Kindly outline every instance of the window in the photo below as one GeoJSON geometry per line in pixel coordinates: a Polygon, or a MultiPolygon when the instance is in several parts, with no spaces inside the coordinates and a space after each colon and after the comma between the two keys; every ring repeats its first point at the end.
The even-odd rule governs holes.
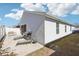
{"type": "Polygon", "coordinates": [[[65,32],[67,32],[67,26],[65,24],[65,32]]]}
{"type": "Polygon", "coordinates": [[[22,33],[26,32],[26,25],[21,25],[21,29],[20,27],[21,31],[21,34],[24,34],[22,33]]]}
{"type": "Polygon", "coordinates": [[[59,23],[57,21],[56,26],[56,34],[59,34],[59,23]]]}

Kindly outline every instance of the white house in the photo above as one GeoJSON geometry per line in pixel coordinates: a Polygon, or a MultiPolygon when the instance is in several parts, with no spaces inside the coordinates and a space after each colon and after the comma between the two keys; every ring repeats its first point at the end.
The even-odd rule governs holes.
{"type": "Polygon", "coordinates": [[[20,24],[21,31],[22,33],[26,32],[30,30],[32,31],[32,36],[34,41],[35,40],[42,44],[46,44],[50,42],[58,39],[67,35],[71,34],[73,29],[76,28],[74,26],[66,22],[62,21],[56,17],[52,16],[49,15],[43,12],[29,11],[24,11],[21,19],[20,24]]]}

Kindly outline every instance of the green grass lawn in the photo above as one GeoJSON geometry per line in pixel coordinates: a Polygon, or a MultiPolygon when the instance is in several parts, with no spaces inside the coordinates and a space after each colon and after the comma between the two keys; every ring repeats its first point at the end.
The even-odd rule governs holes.
{"type": "Polygon", "coordinates": [[[48,44],[47,43],[47,47],[51,48],[52,49],[56,50],[56,52],[50,55],[59,56],[79,56],[79,33],[74,33],[76,34],[72,34],[63,38],[62,38],[57,41],[52,42],[48,44]]]}

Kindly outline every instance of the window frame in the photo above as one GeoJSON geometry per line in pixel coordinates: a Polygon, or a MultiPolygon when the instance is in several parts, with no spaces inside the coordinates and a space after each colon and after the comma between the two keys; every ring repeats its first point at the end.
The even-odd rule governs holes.
{"type": "Polygon", "coordinates": [[[56,34],[59,34],[59,22],[56,22],[56,34]]]}

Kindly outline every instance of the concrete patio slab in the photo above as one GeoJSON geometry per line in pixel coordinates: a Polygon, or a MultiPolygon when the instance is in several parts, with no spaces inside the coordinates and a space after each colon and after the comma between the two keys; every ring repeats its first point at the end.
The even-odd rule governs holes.
{"type": "MultiPolygon", "coordinates": [[[[40,44],[36,42],[37,43],[31,43],[18,45],[17,44],[19,40],[14,40],[14,36],[6,36],[5,40],[4,41],[1,49],[4,50],[5,49],[6,51],[6,48],[9,53],[12,52],[18,56],[23,56],[33,52],[39,49],[43,48],[43,45],[40,44]]],[[[21,42],[21,39],[20,40],[21,42]]],[[[22,38],[22,40],[23,40],[23,39],[22,38]]]]}

